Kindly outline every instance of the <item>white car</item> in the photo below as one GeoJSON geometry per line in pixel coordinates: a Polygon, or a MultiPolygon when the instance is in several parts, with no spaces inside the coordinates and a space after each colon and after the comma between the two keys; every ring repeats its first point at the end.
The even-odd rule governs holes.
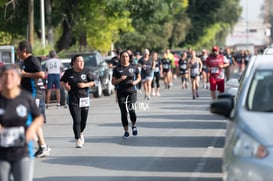
{"type": "Polygon", "coordinates": [[[223,181],[239,181],[243,180],[252,181],[268,181],[273,180],[273,132],[273,67],[272,56],[258,55],[248,71],[245,75],[243,81],[239,87],[236,100],[234,100],[232,96],[219,99],[211,103],[211,112],[217,114],[223,115],[229,119],[230,126],[227,134],[225,143],[222,168],[224,173],[223,181]]]}

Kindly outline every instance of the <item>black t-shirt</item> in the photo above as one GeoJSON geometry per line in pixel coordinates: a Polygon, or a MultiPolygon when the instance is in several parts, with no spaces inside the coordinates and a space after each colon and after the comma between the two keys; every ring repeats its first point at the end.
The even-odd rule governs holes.
{"type": "Polygon", "coordinates": [[[169,58],[164,58],[161,60],[163,69],[164,73],[165,71],[169,71],[171,68],[171,62],[169,58]]]}
{"type": "MultiPolygon", "coordinates": [[[[42,78],[35,78],[23,77],[21,81],[21,87],[31,93],[34,98],[43,99],[44,101],[45,97],[45,89],[44,82],[42,78]]],[[[22,62],[22,66],[21,67],[25,72],[30,73],[42,72],[43,71],[42,68],[40,61],[35,57],[31,55],[32,56],[30,56],[22,62]]]]}
{"type": "Polygon", "coordinates": [[[159,73],[160,73],[160,67],[162,63],[161,64],[161,60],[157,59],[158,60],[154,61],[155,65],[154,70],[155,74],[156,72],[159,73]]]}
{"type": "Polygon", "coordinates": [[[150,57],[148,60],[144,60],[143,56],[139,61],[139,64],[142,65],[141,73],[142,77],[151,76],[151,72],[153,67],[153,62],[150,57]],[[146,66],[143,66],[144,65],[146,66]]]}
{"type": "Polygon", "coordinates": [[[77,84],[80,83],[85,83],[89,82],[94,81],[94,78],[90,70],[91,69],[85,68],[79,72],[77,72],[72,69],[67,69],[62,77],[60,81],[62,81],[69,84],[71,88],[69,92],[68,91],[69,99],[69,104],[78,105],[79,105],[79,99],[82,98],[89,97],[89,87],[83,88],[79,88],[77,84]]]}
{"type": "Polygon", "coordinates": [[[188,59],[187,58],[183,59],[181,57],[178,63],[179,65],[179,70],[182,72],[186,70],[187,70],[188,59]]]}
{"type": "Polygon", "coordinates": [[[139,74],[139,70],[137,67],[137,66],[131,64],[127,66],[124,66],[120,65],[116,67],[113,71],[113,77],[119,79],[124,75],[128,76],[127,77],[126,79],[122,81],[118,84],[116,86],[118,94],[119,93],[133,93],[137,91],[136,86],[131,84],[130,82],[135,81],[137,78],[139,74]]]}
{"type": "MultiPolygon", "coordinates": [[[[25,131],[28,126],[32,123],[33,119],[39,116],[40,112],[38,108],[35,103],[33,98],[29,92],[22,90],[19,95],[13,99],[8,99],[4,97],[0,94],[0,124],[5,128],[15,128],[13,129],[24,128],[25,131]]],[[[6,160],[11,161],[18,160],[24,157],[28,156],[33,157],[32,142],[27,144],[24,140],[22,143],[23,145],[18,146],[12,145],[14,146],[0,146],[0,160],[6,160]]],[[[4,136],[0,138],[0,139],[4,139],[4,136]]],[[[20,142],[15,143],[19,144],[20,142]]]]}
{"type": "Polygon", "coordinates": [[[119,60],[117,56],[116,56],[112,58],[110,62],[112,65],[112,66],[116,66],[115,67],[119,65],[120,64],[119,60]]]}

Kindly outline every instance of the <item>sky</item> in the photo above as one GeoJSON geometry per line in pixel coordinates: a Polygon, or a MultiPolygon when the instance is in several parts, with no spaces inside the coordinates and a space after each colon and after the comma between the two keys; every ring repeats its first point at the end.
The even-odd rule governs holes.
{"type": "Polygon", "coordinates": [[[264,0],[240,0],[240,4],[243,8],[242,15],[241,13],[241,18],[245,19],[247,16],[248,20],[249,21],[255,21],[259,19],[261,19],[261,13],[263,13],[261,9],[264,5],[264,0]]]}

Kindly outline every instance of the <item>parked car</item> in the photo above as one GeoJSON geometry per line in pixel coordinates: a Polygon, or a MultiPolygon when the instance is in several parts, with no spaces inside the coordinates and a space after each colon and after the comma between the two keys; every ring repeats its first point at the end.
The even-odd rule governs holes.
{"type": "Polygon", "coordinates": [[[111,69],[109,69],[108,65],[101,55],[98,51],[92,51],[90,52],[79,52],[67,55],[70,57],[68,58],[70,58],[77,54],[82,55],[85,61],[85,67],[86,67],[90,68],[95,78],[96,84],[96,86],[92,88],[91,89],[91,93],[92,91],[94,97],[101,97],[103,93],[104,96],[110,96],[113,92],[113,88],[114,88],[111,82],[111,69]]]}
{"type": "Polygon", "coordinates": [[[222,166],[224,174],[224,181],[246,180],[249,181],[266,181],[273,180],[273,132],[273,69],[272,56],[258,55],[253,63],[251,68],[240,84],[237,98],[235,101],[232,95],[228,96],[227,95],[211,103],[211,112],[225,116],[230,120],[230,126],[227,130],[226,140],[224,149],[223,162],[222,166]]]}

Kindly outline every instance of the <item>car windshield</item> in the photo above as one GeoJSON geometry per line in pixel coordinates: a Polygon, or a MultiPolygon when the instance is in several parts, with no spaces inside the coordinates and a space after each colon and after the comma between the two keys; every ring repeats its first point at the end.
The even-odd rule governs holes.
{"type": "Polygon", "coordinates": [[[90,67],[94,67],[98,66],[98,64],[97,60],[95,56],[95,54],[90,54],[92,55],[83,55],[83,57],[85,61],[85,66],[90,67]]]}
{"type": "Polygon", "coordinates": [[[254,75],[249,89],[247,102],[247,106],[250,111],[267,112],[273,112],[273,70],[258,70],[254,75]]]}

